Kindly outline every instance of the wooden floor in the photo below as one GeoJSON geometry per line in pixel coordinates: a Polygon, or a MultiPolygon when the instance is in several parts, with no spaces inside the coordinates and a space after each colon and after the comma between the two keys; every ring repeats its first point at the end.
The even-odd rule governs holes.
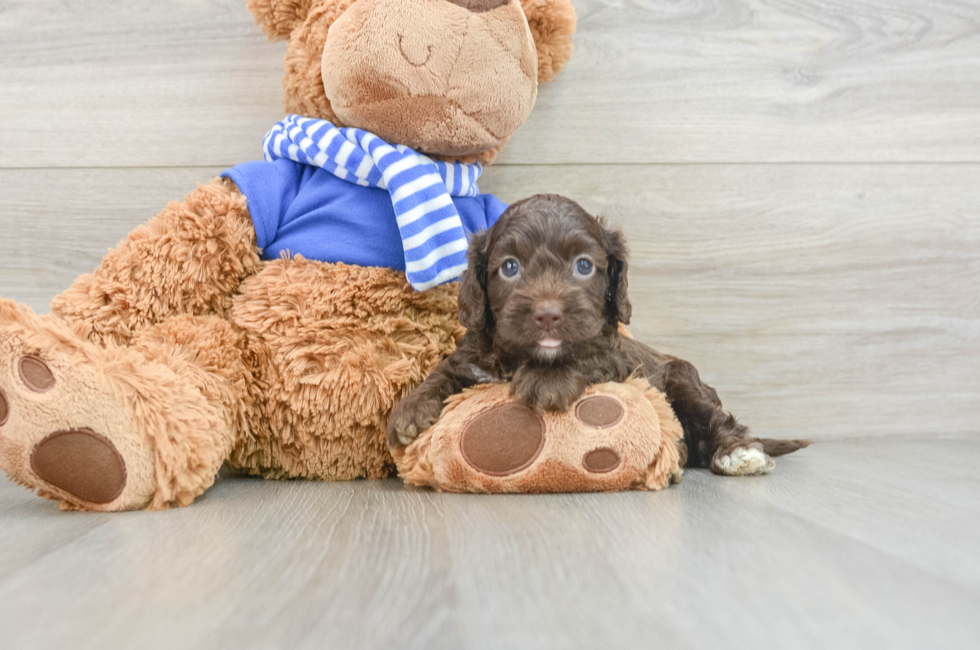
{"type": "MultiPolygon", "coordinates": [[[[573,0],[580,17],[575,57],[556,81],[541,87],[534,113],[480,183],[508,202],[539,192],[561,192],[624,227],[633,252],[630,279],[636,337],[695,363],[731,409],[763,436],[813,436],[817,446],[784,460],[768,478],[725,481],[697,471],[666,493],[536,497],[465,497],[406,490],[397,482],[324,484],[224,480],[191,508],[162,514],[68,515],[10,483],[0,483],[0,648],[548,648],[941,648],[976,647],[980,632],[980,28],[980,3],[962,0],[573,0]]],[[[239,0],[0,0],[0,294],[46,312],[48,302],[132,229],[224,168],[259,157],[263,135],[281,116],[284,43],[267,43],[239,0]]]]}
{"type": "Polygon", "coordinates": [[[8,483],[0,488],[0,647],[45,649],[184,648],[404,648],[462,650],[472,648],[835,648],[975,648],[980,629],[980,437],[956,439],[882,438],[826,442],[780,462],[773,476],[730,480],[690,470],[681,485],[659,493],[540,496],[459,496],[404,489],[398,481],[325,483],[224,480],[192,507],[163,513],[67,514],[8,483]]]}

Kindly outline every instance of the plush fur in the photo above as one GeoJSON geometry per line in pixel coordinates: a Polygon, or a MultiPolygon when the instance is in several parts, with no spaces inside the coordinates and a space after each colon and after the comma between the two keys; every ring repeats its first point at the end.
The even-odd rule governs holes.
{"type": "Polygon", "coordinates": [[[513,0],[485,13],[469,11],[462,0],[249,0],[249,6],[270,38],[289,38],[284,83],[286,112],[326,119],[340,126],[355,126],[372,131],[390,141],[406,144],[442,160],[491,163],[534,105],[538,82],[550,80],[571,57],[576,23],[575,13],[568,0],[520,0],[513,0]]]}
{"type": "MultiPolygon", "coordinates": [[[[0,466],[11,478],[71,509],[114,511],[187,505],[212,484],[222,463],[267,478],[349,479],[387,477],[395,468],[384,438],[385,423],[394,404],[413,390],[455,346],[463,331],[457,320],[457,288],[451,284],[417,294],[398,271],[290,259],[262,262],[245,198],[230,180],[217,179],[171,204],[114,248],[93,273],[84,275],[53,301],[51,313],[42,317],[8,300],[0,300],[0,466]],[[98,502],[79,496],[115,494],[119,496],[98,502]],[[32,382],[25,366],[45,382],[32,382]],[[57,434],[82,430],[89,433],[65,437],[57,434]]],[[[344,89],[390,82],[384,93],[392,113],[409,115],[401,134],[398,121],[381,123],[391,141],[414,145],[439,158],[491,161],[531,108],[538,78],[549,78],[570,56],[575,13],[567,0],[526,0],[523,13],[516,0],[469,6],[470,0],[357,0],[357,12],[341,23],[354,0],[247,0],[256,20],[271,38],[289,38],[284,81],[286,111],[368,129],[377,128],[356,93],[343,93],[343,108],[330,104],[324,79],[341,79],[344,89]],[[449,40],[470,54],[456,77],[450,68],[428,69],[420,59],[412,83],[398,84],[397,77],[409,74],[402,54],[394,55],[400,26],[389,21],[403,21],[416,39],[406,45],[408,60],[449,40]],[[332,37],[348,49],[363,48],[359,59],[323,55],[332,37]],[[442,110],[438,94],[478,119],[442,110]],[[356,62],[366,72],[360,79],[342,68],[356,62]],[[376,53],[375,67],[365,65],[364,50],[376,53]],[[507,84],[492,84],[497,73],[509,75],[507,84]],[[459,128],[478,123],[486,129],[459,128]]]]}

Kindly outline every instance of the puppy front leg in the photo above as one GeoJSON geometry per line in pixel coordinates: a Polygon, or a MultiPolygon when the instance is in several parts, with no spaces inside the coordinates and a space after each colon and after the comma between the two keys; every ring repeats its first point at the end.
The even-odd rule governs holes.
{"type": "Polygon", "coordinates": [[[387,425],[387,442],[390,447],[409,444],[423,431],[435,424],[442,412],[445,400],[466,388],[475,384],[476,380],[462,373],[459,368],[467,366],[459,359],[462,355],[459,351],[442,360],[433,373],[407,397],[398,403],[393,410],[387,425]]]}
{"type": "Polygon", "coordinates": [[[521,405],[540,410],[551,411],[566,411],[581,396],[588,384],[587,378],[576,370],[567,367],[553,368],[526,367],[519,368],[512,380],[511,391],[521,405]]]}
{"type": "Polygon", "coordinates": [[[764,450],[762,441],[752,437],[747,427],[738,422],[734,416],[724,410],[715,390],[702,382],[695,367],[687,361],[673,359],[664,366],[663,373],[665,392],[684,430],[688,445],[690,466],[709,467],[714,473],[728,475],[750,475],[766,473],[772,469],[775,463],[764,450]]]}

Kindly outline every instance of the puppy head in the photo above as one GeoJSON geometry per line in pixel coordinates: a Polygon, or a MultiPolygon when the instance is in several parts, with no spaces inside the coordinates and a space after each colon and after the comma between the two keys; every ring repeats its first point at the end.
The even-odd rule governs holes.
{"type": "Polygon", "coordinates": [[[465,327],[491,339],[498,348],[513,355],[531,357],[541,361],[552,361],[573,355],[578,344],[615,330],[620,322],[629,323],[631,308],[627,294],[627,251],[621,232],[608,228],[573,201],[556,195],[539,195],[512,205],[491,229],[474,237],[469,250],[469,266],[463,277],[460,293],[460,320],[465,327]]]}

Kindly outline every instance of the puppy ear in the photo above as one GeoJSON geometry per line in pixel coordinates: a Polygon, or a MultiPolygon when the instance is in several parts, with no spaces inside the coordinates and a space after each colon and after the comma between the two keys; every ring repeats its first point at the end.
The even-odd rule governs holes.
{"type": "Polygon", "coordinates": [[[603,227],[603,244],[607,258],[607,289],[605,299],[605,316],[608,323],[614,326],[618,323],[629,324],[631,319],[632,307],[628,297],[628,261],[629,253],[621,231],[617,229],[610,229],[603,227]]]}
{"type": "Polygon", "coordinates": [[[576,12],[569,0],[520,0],[536,47],[538,59],[538,82],[544,82],[549,80],[562,69],[572,55],[573,47],[573,39],[576,29],[576,12]]]}
{"type": "Polygon", "coordinates": [[[493,315],[490,309],[487,291],[490,239],[489,231],[481,231],[473,236],[468,251],[468,267],[462,276],[459,294],[459,321],[468,330],[490,332],[494,328],[493,315]]]}

